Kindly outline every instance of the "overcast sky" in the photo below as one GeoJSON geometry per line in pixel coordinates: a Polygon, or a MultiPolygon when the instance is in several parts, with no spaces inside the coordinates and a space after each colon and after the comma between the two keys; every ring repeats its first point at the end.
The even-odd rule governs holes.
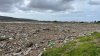
{"type": "Polygon", "coordinates": [[[40,20],[47,20],[54,21],[52,20],[65,21],[91,21],[100,20],[100,0],[0,0],[0,15],[7,16],[22,18],[26,18],[40,20]]]}

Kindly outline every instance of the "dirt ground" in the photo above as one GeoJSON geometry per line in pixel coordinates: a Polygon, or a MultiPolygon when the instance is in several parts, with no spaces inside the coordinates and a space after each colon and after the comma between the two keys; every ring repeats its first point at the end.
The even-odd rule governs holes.
{"type": "Polygon", "coordinates": [[[52,48],[54,44],[55,47],[59,47],[61,46],[68,41],[73,39],[77,36],[81,36],[88,35],[89,33],[97,31],[100,32],[100,26],[99,24],[85,23],[0,23],[0,56],[41,56],[41,53],[47,49],[45,48],[52,48]],[[50,44],[47,43],[53,40],[53,45],[52,43],[50,44]]]}

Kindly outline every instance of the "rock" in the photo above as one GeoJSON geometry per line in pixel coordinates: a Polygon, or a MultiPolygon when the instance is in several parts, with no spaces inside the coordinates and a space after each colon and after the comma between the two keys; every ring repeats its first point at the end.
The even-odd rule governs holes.
{"type": "Polygon", "coordinates": [[[30,42],[26,44],[26,47],[32,47],[33,46],[33,42],[30,42]]]}
{"type": "Polygon", "coordinates": [[[47,28],[42,29],[45,31],[49,31],[51,29],[47,28]]]}
{"type": "Polygon", "coordinates": [[[42,56],[43,52],[39,52],[41,53],[37,56],[42,56]]]}
{"type": "Polygon", "coordinates": [[[24,52],[24,56],[28,54],[32,49],[33,48],[29,48],[24,52]]]}
{"type": "Polygon", "coordinates": [[[0,53],[2,50],[3,49],[0,49],[0,53]]]}
{"type": "Polygon", "coordinates": [[[40,41],[41,44],[45,43],[45,41],[40,41]]]}
{"type": "Polygon", "coordinates": [[[36,30],[34,34],[36,34],[40,32],[40,30],[36,30]]]}
{"type": "Polygon", "coordinates": [[[66,39],[62,42],[64,42],[64,44],[68,42],[69,40],[70,39],[66,39]]]}
{"type": "Polygon", "coordinates": [[[17,49],[16,53],[17,53],[21,52],[21,48],[17,49]]]}
{"type": "Polygon", "coordinates": [[[38,46],[38,44],[35,44],[36,49],[38,46]]]}

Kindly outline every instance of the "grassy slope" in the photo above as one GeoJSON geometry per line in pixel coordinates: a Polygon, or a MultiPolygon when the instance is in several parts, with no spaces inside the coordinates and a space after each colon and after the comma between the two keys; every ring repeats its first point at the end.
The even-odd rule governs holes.
{"type": "Polygon", "coordinates": [[[48,49],[48,50],[44,52],[42,56],[100,56],[100,33],[96,32],[95,32],[90,35],[86,36],[78,37],[74,40],[70,41],[63,46],[64,47],[56,48],[48,49]]]}

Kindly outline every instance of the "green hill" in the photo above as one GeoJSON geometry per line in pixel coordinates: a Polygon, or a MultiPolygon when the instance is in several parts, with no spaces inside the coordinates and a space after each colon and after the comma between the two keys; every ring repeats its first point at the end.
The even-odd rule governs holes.
{"type": "Polygon", "coordinates": [[[100,33],[98,32],[93,32],[95,33],[91,33],[91,35],[77,37],[77,38],[71,41],[70,41],[63,46],[59,48],[52,48],[48,49],[45,51],[44,52],[42,55],[43,56],[100,56],[100,33]]]}
{"type": "Polygon", "coordinates": [[[0,16],[0,21],[3,22],[11,22],[15,21],[19,21],[23,22],[21,21],[26,22],[32,22],[36,21],[37,23],[37,20],[27,19],[21,18],[17,18],[5,16],[0,16]]]}

